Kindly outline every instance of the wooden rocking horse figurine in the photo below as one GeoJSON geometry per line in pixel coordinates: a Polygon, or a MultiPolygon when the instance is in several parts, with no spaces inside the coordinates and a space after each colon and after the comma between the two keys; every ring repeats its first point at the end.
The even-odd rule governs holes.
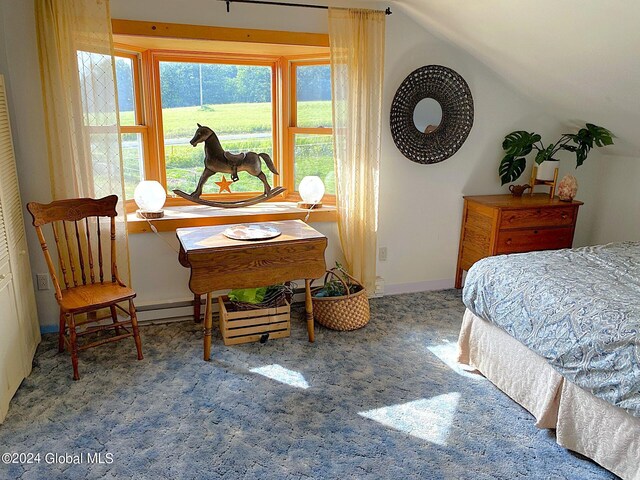
{"type": "Polygon", "coordinates": [[[223,149],[217,136],[211,128],[198,124],[198,128],[189,143],[194,147],[203,142],[205,154],[204,162],[205,168],[199,179],[197,187],[190,195],[178,190],[173,190],[176,194],[193,202],[211,206],[229,208],[240,207],[259,203],[282,193],[285,189],[281,187],[271,188],[262,169],[261,159],[263,160],[268,168],[273,174],[278,175],[275,165],[268,154],[251,152],[234,154],[223,149]],[[239,179],[238,175],[240,171],[245,171],[261,180],[264,186],[264,193],[251,199],[232,202],[209,201],[200,199],[204,185],[210,177],[216,173],[229,173],[234,182],[239,179]]]}

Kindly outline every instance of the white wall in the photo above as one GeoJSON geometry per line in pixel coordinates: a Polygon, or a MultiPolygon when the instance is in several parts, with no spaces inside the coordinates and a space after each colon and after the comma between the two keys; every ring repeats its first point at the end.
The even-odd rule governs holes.
{"type": "MultiPolygon", "coordinates": [[[[428,33],[406,18],[400,20],[396,17],[388,20],[384,111],[389,112],[395,89],[413,69],[426,64],[441,64],[452,68],[462,75],[469,85],[474,98],[475,116],[474,125],[466,142],[454,156],[437,165],[418,165],[404,158],[396,148],[390,135],[389,116],[383,118],[379,246],[388,246],[388,261],[379,263],[379,272],[390,286],[389,291],[403,291],[452,286],[458,246],[463,195],[490,194],[505,191],[500,185],[497,170],[501,152],[501,141],[505,134],[517,129],[534,130],[551,140],[561,132],[561,124],[545,113],[541,106],[513,90],[495,74],[476,59],[451,44],[428,33]]],[[[576,237],[576,245],[588,243],[594,209],[588,202],[580,213],[576,237]]],[[[581,184],[581,194],[591,191],[595,170],[588,164],[575,173],[581,184]]],[[[519,178],[519,183],[528,183],[529,169],[519,178]]],[[[561,175],[570,169],[570,162],[563,162],[561,175]]]]}
{"type": "MultiPolygon", "coordinates": [[[[379,274],[385,278],[388,291],[403,291],[452,286],[455,267],[463,195],[502,192],[497,176],[501,138],[513,129],[534,129],[542,134],[560,134],[561,125],[538,105],[515,91],[479,61],[446,41],[432,35],[398,10],[387,19],[386,60],[382,149],[379,245],[388,247],[388,261],[379,263],[379,274]],[[475,124],[467,141],[455,156],[438,165],[418,165],[404,158],[395,147],[389,132],[389,109],[395,90],[410,71],[427,64],[443,64],[459,72],[468,82],[475,100],[475,124]]],[[[14,110],[13,120],[23,200],[49,201],[50,193],[44,138],[32,135],[32,125],[41,123],[43,118],[32,1],[8,0],[5,4],[3,25],[7,51],[7,63],[0,61],[1,73],[9,73],[11,102],[14,110]]],[[[327,32],[327,24],[325,11],[231,4],[232,14],[226,14],[224,3],[207,0],[172,1],[166,0],[111,0],[112,17],[117,18],[294,31],[327,32]]],[[[159,238],[150,234],[130,235],[133,285],[138,292],[140,305],[188,298],[187,271],[178,265],[175,252],[159,238]]],[[[576,173],[581,184],[580,197],[587,202],[579,218],[576,244],[589,243],[595,216],[594,201],[598,170],[596,161],[587,164],[576,173]]],[[[57,311],[52,291],[36,292],[42,325],[57,324],[57,311]]],[[[327,260],[330,264],[340,254],[335,224],[313,225],[328,235],[330,244],[327,260]]],[[[34,272],[45,272],[46,268],[33,233],[29,229],[31,257],[34,272]]],[[[164,239],[176,247],[174,234],[163,234],[164,239]]],[[[527,172],[521,180],[525,184],[529,176],[527,172]]]]}
{"type": "Polygon", "coordinates": [[[594,227],[591,238],[593,243],[606,243],[616,241],[640,241],[640,158],[634,157],[603,156],[599,163],[599,184],[598,195],[596,199],[598,220],[594,227]]]}

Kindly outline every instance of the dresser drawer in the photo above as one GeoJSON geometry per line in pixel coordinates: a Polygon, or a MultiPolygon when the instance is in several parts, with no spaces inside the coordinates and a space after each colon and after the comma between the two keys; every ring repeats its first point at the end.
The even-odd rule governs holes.
{"type": "Polygon", "coordinates": [[[524,252],[542,250],[569,248],[572,246],[573,232],[573,227],[568,228],[543,228],[539,229],[505,230],[499,232],[496,253],[499,254],[524,252]]]}
{"type": "Polygon", "coordinates": [[[503,210],[501,214],[500,229],[511,228],[521,228],[545,226],[556,226],[571,225],[574,223],[576,210],[574,207],[557,207],[553,208],[532,208],[508,210],[503,210]]]}

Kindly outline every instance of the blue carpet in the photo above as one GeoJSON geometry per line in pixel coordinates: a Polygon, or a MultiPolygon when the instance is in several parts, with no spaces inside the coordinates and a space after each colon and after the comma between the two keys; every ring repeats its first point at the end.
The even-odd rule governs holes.
{"type": "Polygon", "coordinates": [[[317,326],[315,345],[306,342],[306,328],[300,311],[295,312],[291,338],[225,348],[216,329],[211,363],[201,361],[201,327],[190,322],[141,328],[145,359],[137,363],[132,340],[80,353],[80,381],[72,382],[69,355],[56,353],[56,335],[46,335],[37,353],[33,373],[26,379],[12,402],[9,415],[0,429],[0,452],[41,453],[40,463],[0,465],[0,478],[40,479],[67,478],[172,478],[347,479],[351,478],[392,479],[491,479],[496,478],[593,479],[616,478],[597,465],[556,445],[553,431],[536,429],[532,416],[480,376],[460,371],[454,362],[456,340],[464,308],[456,290],[384,297],[372,301],[372,323],[356,332],[335,332],[317,326]],[[80,455],[82,464],[47,463],[46,453],[80,455]],[[88,463],[87,454],[102,453],[102,464],[88,463]]]}

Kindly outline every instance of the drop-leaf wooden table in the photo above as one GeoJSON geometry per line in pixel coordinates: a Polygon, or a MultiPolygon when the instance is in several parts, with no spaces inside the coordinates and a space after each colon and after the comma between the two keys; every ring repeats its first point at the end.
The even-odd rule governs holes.
{"type": "Polygon", "coordinates": [[[324,254],[327,244],[327,238],[300,220],[290,220],[277,222],[266,222],[262,224],[277,228],[283,234],[273,239],[258,241],[242,241],[230,239],[222,234],[229,225],[204,227],[180,228],[175,231],[180,243],[179,262],[184,266],[191,269],[189,288],[196,295],[206,295],[204,334],[204,360],[210,360],[212,327],[212,292],[225,289],[261,287],[296,279],[305,279],[305,298],[306,316],[309,341],[314,342],[314,323],[310,287],[311,280],[322,276],[326,269],[324,254]]]}

